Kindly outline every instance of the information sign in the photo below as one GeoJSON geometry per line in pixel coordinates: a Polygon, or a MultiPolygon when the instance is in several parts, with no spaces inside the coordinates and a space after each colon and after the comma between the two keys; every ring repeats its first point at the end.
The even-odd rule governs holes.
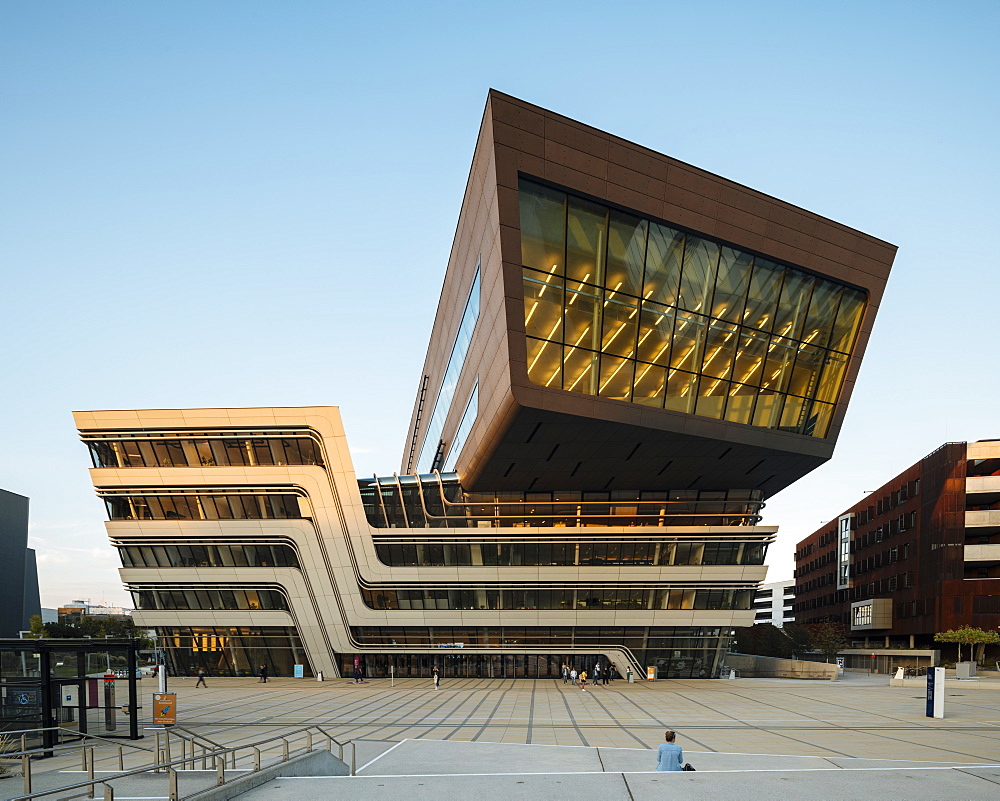
{"type": "Polygon", "coordinates": [[[153,693],[153,719],[154,723],[166,725],[176,725],[176,708],[177,706],[175,693],[153,693]]]}
{"type": "Polygon", "coordinates": [[[295,664],[293,672],[293,677],[298,678],[304,678],[304,666],[300,664],[295,664]]]}
{"type": "Polygon", "coordinates": [[[65,685],[61,687],[61,706],[66,707],[75,707],[79,706],[78,694],[79,688],[75,685],[65,685]]]}
{"type": "Polygon", "coordinates": [[[945,672],[943,668],[928,667],[927,671],[926,700],[926,717],[944,718],[945,672]]]}

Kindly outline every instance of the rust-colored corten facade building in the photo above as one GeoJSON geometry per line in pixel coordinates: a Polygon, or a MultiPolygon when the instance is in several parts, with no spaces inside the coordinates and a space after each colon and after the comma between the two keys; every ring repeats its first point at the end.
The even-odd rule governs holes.
{"type": "Polygon", "coordinates": [[[1000,624],[1000,439],[969,443],[946,443],[799,543],[796,552],[796,621],[806,623],[833,620],[844,622],[854,639],[887,637],[887,644],[934,648],[933,633],[968,625],[994,631],[1000,624]]]}
{"type": "Polygon", "coordinates": [[[199,665],[238,674],[265,662],[276,674],[300,665],[311,671],[426,676],[435,662],[450,676],[558,676],[563,663],[658,669],[660,677],[714,677],[734,627],[753,624],[752,602],[776,528],[759,524],[764,500],[831,457],[896,248],[860,232],[577,122],[490,91],[398,475],[357,479],[336,408],[140,410],[77,413],[78,427],[93,456],[95,487],[108,506],[108,531],[123,557],[122,577],[136,596],[137,623],[157,627],[174,670],[199,665]]]}

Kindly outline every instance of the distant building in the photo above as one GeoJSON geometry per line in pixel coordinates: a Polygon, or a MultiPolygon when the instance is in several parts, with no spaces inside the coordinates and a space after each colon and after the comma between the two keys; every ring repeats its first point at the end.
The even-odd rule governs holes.
{"type": "Polygon", "coordinates": [[[797,622],[842,621],[855,642],[884,639],[885,645],[934,648],[933,634],[967,625],[995,631],[1000,624],[1000,440],[985,440],[972,443],[947,443],[847,509],[798,544],[796,555],[795,615],[797,622]]]}
{"type": "Polygon", "coordinates": [[[48,608],[42,608],[41,611],[42,623],[53,623],[58,622],[58,609],[48,608]]]}
{"type": "Polygon", "coordinates": [[[40,605],[35,554],[34,550],[27,547],[29,498],[0,489],[0,638],[16,638],[19,632],[30,628],[30,618],[40,613],[40,605]]]}
{"type": "Polygon", "coordinates": [[[132,610],[95,604],[81,600],[74,600],[63,606],[58,608],[57,613],[58,622],[69,624],[78,624],[85,618],[105,619],[115,617],[131,617],[132,610]]]}
{"type": "Polygon", "coordinates": [[[795,599],[795,579],[785,581],[763,584],[757,589],[752,606],[755,613],[755,625],[769,623],[780,628],[786,623],[795,622],[793,607],[795,599]]]}

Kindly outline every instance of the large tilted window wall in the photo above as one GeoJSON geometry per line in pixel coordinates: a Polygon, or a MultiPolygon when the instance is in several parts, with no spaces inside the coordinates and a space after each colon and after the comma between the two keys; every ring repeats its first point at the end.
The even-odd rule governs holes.
{"type": "Polygon", "coordinates": [[[283,592],[277,589],[252,588],[244,587],[222,587],[218,588],[196,587],[133,589],[132,595],[136,610],[266,610],[289,611],[288,603],[283,592]]]}
{"type": "Polygon", "coordinates": [[[299,496],[290,493],[244,494],[203,493],[193,494],[123,494],[102,494],[111,520],[227,520],[250,519],[286,519],[303,517],[299,496]]]}
{"type": "Polygon", "coordinates": [[[522,179],[519,187],[528,379],[537,384],[713,418],[825,438],[867,300],[863,291],[725,245],[708,237],[689,233],[522,179]]]}
{"type": "Polygon", "coordinates": [[[210,438],[181,438],[162,436],[146,438],[110,438],[104,437],[85,440],[95,467],[174,467],[323,465],[321,446],[310,437],[245,437],[233,436],[210,438]]]}
{"type": "Polygon", "coordinates": [[[357,481],[368,521],[375,528],[532,527],[644,526],[754,526],[759,520],[763,494],[757,490],[704,491],[694,490],[643,492],[628,491],[492,492],[464,492],[456,474],[430,474],[365,479],[357,481]]]}
{"type": "Polygon", "coordinates": [[[362,590],[362,596],[367,606],[374,609],[471,610],[748,610],[755,590],[749,589],[707,589],[662,587],[632,588],[615,585],[607,587],[512,588],[410,589],[379,588],[362,590]]]}
{"type": "Polygon", "coordinates": [[[461,321],[439,390],[436,394],[417,462],[416,470],[428,473],[441,467],[448,448],[442,446],[441,437],[446,419],[451,408],[454,397],[478,318],[480,309],[480,272],[477,266],[461,321]]]}
{"type": "Polygon", "coordinates": [[[435,566],[607,566],[763,565],[769,539],[760,541],[684,540],[660,538],[646,541],[582,542],[443,542],[375,540],[376,553],[383,563],[392,567],[435,566]]]}
{"type": "Polygon", "coordinates": [[[234,544],[230,543],[177,544],[172,543],[154,544],[119,544],[118,548],[124,567],[300,567],[294,547],[285,544],[259,543],[234,544]]]}
{"type": "MultiPolygon", "coordinates": [[[[394,649],[433,648],[429,654],[362,654],[366,677],[390,676],[390,666],[394,675],[426,677],[435,664],[446,677],[539,678],[558,678],[563,663],[590,671],[597,661],[607,666],[609,659],[604,650],[616,646],[624,646],[645,666],[657,666],[659,678],[714,678],[729,641],[729,632],[720,628],[698,627],[526,627],[514,626],[492,627],[352,627],[353,638],[364,646],[394,649]],[[463,653],[464,649],[501,649],[502,653],[482,654],[463,653]],[[517,654],[518,649],[550,649],[549,654],[517,654]]],[[[353,655],[347,654],[340,660],[347,676],[353,669],[353,655]]],[[[626,666],[618,665],[619,679],[626,666]]]]}
{"type": "Polygon", "coordinates": [[[213,676],[256,676],[261,664],[268,666],[270,676],[293,676],[295,665],[303,665],[305,675],[313,675],[308,659],[295,627],[265,626],[210,627],[162,627],[158,629],[159,646],[165,650],[169,673],[173,675],[195,675],[199,666],[213,676]]]}

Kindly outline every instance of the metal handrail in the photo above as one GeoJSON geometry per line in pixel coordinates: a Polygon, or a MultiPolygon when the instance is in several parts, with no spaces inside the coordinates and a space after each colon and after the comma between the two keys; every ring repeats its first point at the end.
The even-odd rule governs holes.
{"type": "MultiPolygon", "coordinates": [[[[104,784],[104,797],[106,801],[113,801],[114,791],[107,783],[124,777],[167,769],[169,784],[168,795],[171,801],[178,801],[176,766],[182,766],[195,762],[195,755],[159,762],[159,753],[154,764],[145,766],[98,779],[94,779],[93,745],[84,751],[85,769],[88,773],[88,780],[34,793],[29,790],[23,795],[10,798],[6,801],[28,801],[57,793],[81,789],[87,789],[87,798],[94,798],[94,787],[98,784],[104,784]],[[88,761],[86,750],[91,751],[88,761]]],[[[235,756],[238,751],[250,749],[254,752],[253,773],[261,769],[260,758],[261,746],[281,741],[282,752],[281,763],[290,760],[289,737],[306,732],[306,754],[313,751],[312,732],[317,731],[329,741],[331,753],[333,744],[338,745],[338,758],[343,762],[343,748],[348,745],[352,746],[350,775],[356,775],[356,744],[353,738],[342,743],[317,724],[254,742],[219,749],[202,755],[204,759],[213,758],[217,773],[217,786],[225,785],[225,756],[231,753],[235,756]]]]}

